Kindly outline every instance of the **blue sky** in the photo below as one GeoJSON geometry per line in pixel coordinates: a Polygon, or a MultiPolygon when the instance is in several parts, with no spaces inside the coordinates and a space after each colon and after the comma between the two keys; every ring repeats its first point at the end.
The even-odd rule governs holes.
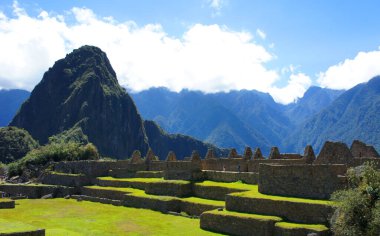
{"type": "MultiPolygon", "coordinates": [[[[41,78],[43,73],[54,61],[82,43],[99,46],[108,53],[122,84],[132,90],[139,91],[154,86],[166,86],[173,90],[179,90],[185,88],[202,90],[206,92],[228,91],[229,89],[255,89],[269,93],[279,102],[288,103],[301,96],[309,86],[314,85],[336,89],[347,89],[380,73],[380,23],[378,12],[380,1],[306,1],[287,0],[253,1],[228,0],[160,1],[156,0],[124,1],[120,0],[96,1],[92,0],[40,1],[23,1],[1,0],[0,5],[0,12],[4,15],[0,35],[14,39],[20,31],[10,32],[9,28],[15,28],[13,20],[33,25],[41,24],[47,35],[51,31],[47,28],[58,26],[42,24],[55,17],[62,16],[57,22],[64,22],[65,28],[55,34],[47,44],[54,48],[41,50],[48,56],[35,66],[40,71],[23,70],[30,75],[17,75],[11,69],[0,71],[0,87],[5,88],[17,87],[31,89],[41,78]],[[160,60],[160,54],[166,58],[162,63],[167,64],[174,62],[175,72],[155,71],[154,61],[143,64],[144,59],[138,60],[140,48],[144,48],[144,44],[133,45],[133,50],[122,44],[126,59],[116,53],[117,47],[108,39],[95,41],[84,36],[76,36],[88,26],[88,35],[102,34],[99,27],[99,32],[89,26],[95,21],[79,19],[82,14],[113,26],[117,26],[119,30],[110,30],[119,39],[129,43],[139,41],[147,44],[158,64],[160,60]],[[129,32],[135,40],[124,37],[125,31],[121,30],[128,22],[129,32]],[[213,39],[219,47],[209,50],[213,39]],[[207,57],[201,65],[197,65],[197,59],[207,57]],[[22,21],[23,13],[32,20],[22,21]],[[236,59],[226,60],[218,60],[224,56],[236,59]],[[159,34],[161,44],[153,40],[159,34]],[[123,65],[131,65],[127,71],[123,71],[123,65]],[[64,45],[60,47],[54,40],[62,41],[64,45]],[[152,74],[147,73],[143,68],[151,68],[152,74]],[[79,25],[83,26],[81,31],[73,29],[79,25]],[[210,68],[202,66],[210,60],[210,68]],[[22,15],[16,13],[16,9],[22,9],[22,15]],[[133,33],[142,30],[142,36],[133,33]],[[195,47],[207,41],[211,41],[200,47],[195,47]],[[224,52],[225,47],[235,51],[224,52]],[[230,68],[218,72],[217,68],[230,68]],[[42,11],[46,12],[45,19],[41,15],[42,11]],[[63,39],[58,39],[55,35],[62,35],[63,39]],[[104,18],[112,17],[112,21],[104,18]]],[[[23,41],[13,47],[31,43],[23,41]]],[[[164,67],[160,70],[170,70],[170,66],[164,67]]],[[[37,38],[27,34],[25,38],[37,38]]],[[[4,61],[7,55],[3,53],[4,61]]]]}

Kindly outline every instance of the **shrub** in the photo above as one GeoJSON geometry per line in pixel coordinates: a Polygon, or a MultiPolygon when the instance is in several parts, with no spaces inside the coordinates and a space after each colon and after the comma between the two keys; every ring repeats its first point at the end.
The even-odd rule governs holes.
{"type": "Polygon", "coordinates": [[[9,177],[17,175],[25,174],[26,170],[28,170],[30,177],[37,177],[42,167],[51,162],[68,161],[84,160],[88,160],[99,159],[99,154],[95,146],[91,143],[84,145],[79,143],[71,142],[62,142],[58,143],[51,143],[31,151],[23,158],[18,161],[8,164],[8,173],[9,177]]]}
{"type": "Polygon", "coordinates": [[[23,157],[31,150],[38,147],[38,144],[31,136],[26,130],[15,127],[4,127],[0,129],[0,161],[6,164],[17,160],[23,157]]]}
{"type": "Polygon", "coordinates": [[[338,207],[332,220],[332,229],[335,235],[360,236],[378,236],[380,232],[380,171],[376,170],[373,164],[368,163],[363,166],[351,169],[347,172],[349,188],[345,190],[338,191],[333,194],[332,199],[338,202],[338,207]]]}

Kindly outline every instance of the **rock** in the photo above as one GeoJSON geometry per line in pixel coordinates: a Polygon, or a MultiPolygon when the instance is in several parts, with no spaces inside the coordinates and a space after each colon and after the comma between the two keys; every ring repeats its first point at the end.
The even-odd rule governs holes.
{"type": "Polygon", "coordinates": [[[66,199],[70,199],[70,195],[67,195],[63,198],[66,199]]]}
{"type": "Polygon", "coordinates": [[[49,199],[53,198],[53,194],[49,194],[42,196],[41,199],[49,199]]]}

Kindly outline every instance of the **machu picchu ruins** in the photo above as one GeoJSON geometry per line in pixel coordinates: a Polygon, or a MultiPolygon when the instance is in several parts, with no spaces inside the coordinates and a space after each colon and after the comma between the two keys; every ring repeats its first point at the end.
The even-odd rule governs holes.
{"type": "MultiPolygon", "coordinates": [[[[0,183],[0,191],[5,200],[0,200],[0,208],[15,208],[15,201],[8,198],[67,198],[113,205],[148,209],[168,214],[184,214],[194,217],[200,217],[200,229],[231,235],[272,235],[276,236],[287,235],[331,235],[330,221],[335,209],[334,202],[329,200],[332,193],[347,186],[347,178],[346,173],[348,168],[362,165],[369,160],[380,168],[380,159],[378,153],[370,146],[355,140],[349,149],[345,143],[327,141],[316,158],[312,146],[306,145],[304,155],[283,153],[276,147],[272,148],[268,158],[263,157],[259,147],[253,152],[249,146],[241,156],[232,148],[227,157],[216,157],[212,149],[209,149],[205,157],[201,157],[196,150],[182,160],[177,160],[174,152],[170,151],[166,157],[156,157],[152,148],[148,151],[146,157],[142,157],[140,151],[135,150],[129,160],[78,161],[62,162],[56,163],[39,177],[36,183],[0,183]]],[[[35,235],[44,235],[44,229],[36,229],[35,235]]]]}

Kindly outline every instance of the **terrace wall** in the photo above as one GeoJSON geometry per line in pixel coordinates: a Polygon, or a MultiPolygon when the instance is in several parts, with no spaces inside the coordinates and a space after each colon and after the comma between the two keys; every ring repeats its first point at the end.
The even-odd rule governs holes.
{"type": "Polygon", "coordinates": [[[275,195],[290,196],[306,198],[324,199],[328,199],[333,192],[346,186],[346,178],[342,176],[346,173],[347,167],[346,165],[287,165],[265,164],[260,164],[259,181],[258,180],[259,188],[259,192],[266,194],[275,195]]]}

